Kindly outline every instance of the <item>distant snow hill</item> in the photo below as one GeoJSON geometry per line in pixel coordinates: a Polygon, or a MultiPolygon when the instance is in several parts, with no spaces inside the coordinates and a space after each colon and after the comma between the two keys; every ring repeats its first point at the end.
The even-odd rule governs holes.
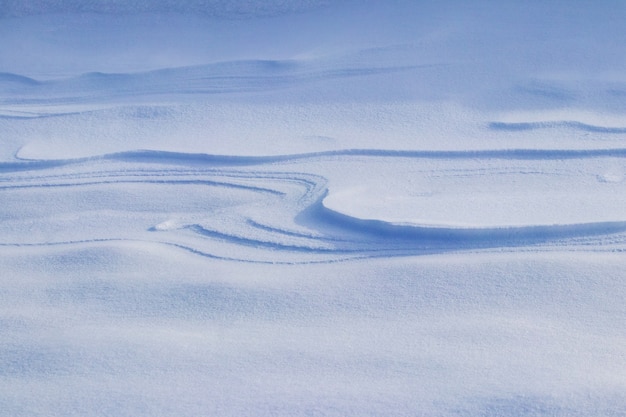
{"type": "MultiPolygon", "coordinates": [[[[136,73],[112,73],[92,72],[69,78],[40,81],[21,75],[8,73],[0,73],[0,90],[12,93],[15,100],[20,101],[26,98],[43,100],[48,104],[54,103],[56,99],[71,97],[76,100],[92,101],[107,98],[133,97],[162,94],[186,94],[199,95],[203,94],[244,93],[267,91],[313,83],[317,81],[326,82],[337,79],[384,74],[391,74],[429,66],[383,65],[376,63],[366,66],[354,66],[326,60],[247,60],[215,63],[206,65],[168,68],[136,73]]],[[[5,97],[3,103],[11,103],[11,98],[5,97]]]]}

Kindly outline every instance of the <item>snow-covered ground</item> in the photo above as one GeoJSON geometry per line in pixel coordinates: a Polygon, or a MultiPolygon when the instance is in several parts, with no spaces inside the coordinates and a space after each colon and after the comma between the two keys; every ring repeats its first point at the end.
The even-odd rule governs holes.
{"type": "Polygon", "coordinates": [[[0,416],[626,416],[626,3],[620,1],[438,2],[357,0],[211,1],[0,0],[0,416]]]}

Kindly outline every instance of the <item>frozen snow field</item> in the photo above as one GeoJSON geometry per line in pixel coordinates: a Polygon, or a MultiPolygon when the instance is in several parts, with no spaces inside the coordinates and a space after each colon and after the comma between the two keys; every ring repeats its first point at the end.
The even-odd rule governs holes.
{"type": "Polygon", "coordinates": [[[626,416],[626,3],[619,1],[514,1],[294,0],[242,1],[0,0],[0,416],[343,416],[504,417],[626,416]]]}

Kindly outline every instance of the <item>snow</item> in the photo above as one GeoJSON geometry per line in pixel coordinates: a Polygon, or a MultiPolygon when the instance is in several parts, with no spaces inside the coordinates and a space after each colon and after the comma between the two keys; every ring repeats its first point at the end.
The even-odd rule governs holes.
{"type": "Polygon", "coordinates": [[[0,11],[0,415],[229,416],[624,416],[626,412],[626,275],[626,112],[625,7],[621,2],[514,2],[306,1],[46,1],[4,1],[0,11]]]}

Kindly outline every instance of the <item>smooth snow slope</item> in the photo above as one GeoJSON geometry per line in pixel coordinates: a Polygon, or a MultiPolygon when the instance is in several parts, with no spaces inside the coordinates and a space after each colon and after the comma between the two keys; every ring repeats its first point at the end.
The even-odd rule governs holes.
{"type": "Polygon", "coordinates": [[[0,414],[4,416],[591,416],[626,416],[626,151],[625,4],[617,1],[530,2],[292,1],[6,1],[0,3],[0,414]]]}

